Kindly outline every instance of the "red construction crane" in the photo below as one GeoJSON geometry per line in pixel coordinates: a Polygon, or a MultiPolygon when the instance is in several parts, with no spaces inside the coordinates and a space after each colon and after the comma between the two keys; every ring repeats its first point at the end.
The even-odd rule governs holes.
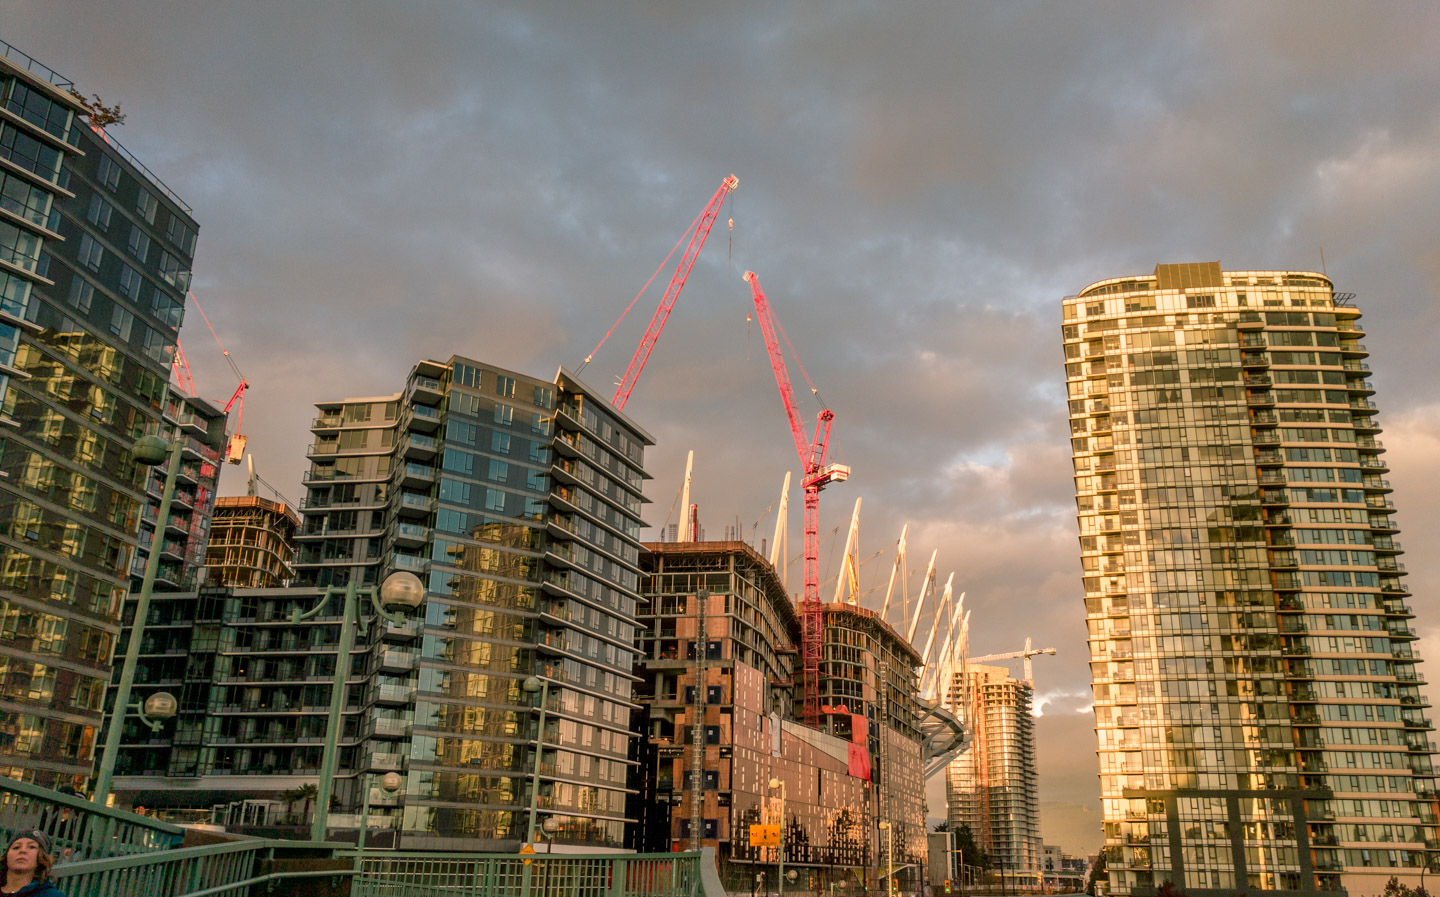
{"type": "Polygon", "coordinates": [[[691,239],[673,275],[669,285],[631,362],[611,402],[618,409],[623,409],[654,347],[704,243],[726,198],[738,185],[738,180],[733,174],[726,178],[692,226],[691,239]]]}
{"type": "Polygon", "coordinates": [[[757,314],[802,468],[802,486],[804,494],[804,559],[805,581],[801,609],[802,635],[802,658],[804,674],[804,721],[814,725],[819,719],[818,671],[823,637],[823,614],[819,597],[818,528],[818,493],[829,484],[846,480],[851,472],[849,466],[828,462],[828,442],[834,414],[827,407],[819,413],[813,440],[807,439],[776,332],[777,326],[756,275],[748,270],[743,277],[750,285],[757,314]]]}

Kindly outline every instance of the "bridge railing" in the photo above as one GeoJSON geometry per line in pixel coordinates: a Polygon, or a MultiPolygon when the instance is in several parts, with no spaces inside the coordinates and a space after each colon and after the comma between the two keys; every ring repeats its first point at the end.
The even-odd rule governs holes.
{"type": "Polygon", "coordinates": [[[239,841],[84,861],[57,865],[52,874],[60,890],[68,894],[89,897],[123,897],[127,895],[148,895],[152,897],[181,897],[187,895],[244,895],[262,879],[258,875],[259,861],[266,857],[275,842],[258,838],[239,841]]]}
{"type": "Polygon", "coordinates": [[[527,897],[665,897],[701,897],[704,893],[700,854],[538,854],[528,857],[512,854],[448,854],[382,851],[362,856],[351,886],[351,897],[527,897]]]}
{"type": "Polygon", "coordinates": [[[183,840],[184,831],[180,827],[131,813],[101,806],[81,798],[67,795],[26,783],[0,777],[0,835],[7,844],[16,832],[38,829],[51,836],[53,853],[60,863],[166,850],[178,846],[183,840]]]}

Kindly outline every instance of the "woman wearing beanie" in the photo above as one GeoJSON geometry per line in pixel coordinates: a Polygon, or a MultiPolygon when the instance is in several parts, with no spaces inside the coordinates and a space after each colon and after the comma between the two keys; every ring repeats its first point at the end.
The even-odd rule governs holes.
{"type": "Polygon", "coordinates": [[[21,897],[65,897],[49,880],[53,862],[50,837],[40,830],[29,830],[17,833],[0,859],[0,876],[4,877],[0,885],[0,894],[21,897]]]}

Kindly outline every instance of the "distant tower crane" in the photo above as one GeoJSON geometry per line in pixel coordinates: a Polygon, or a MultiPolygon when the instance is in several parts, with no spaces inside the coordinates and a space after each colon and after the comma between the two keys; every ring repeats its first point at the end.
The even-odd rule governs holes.
{"type": "Polygon", "coordinates": [[[776,332],[776,323],[756,275],[748,270],[743,277],[750,285],[757,315],[802,468],[802,487],[804,495],[804,561],[805,579],[801,610],[802,636],[802,656],[804,675],[804,721],[813,725],[819,718],[819,664],[823,635],[823,613],[819,596],[818,495],[829,484],[849,479],[849,466],[828,462],[828,443],[834,414],[826,407],[819,413],[813,440],[807,440],[776,332]]]}
{"type": "Polygon", "coordinates": [[[1024,647],[1021,651],[1008,652],[969,658],[969,663],[982,663],[994,661],[1023,658],[1024,666],[1024,680],[1027,685],[1034,687],[1032,657],[1040,655],[1053,655],[1057,653],[1055,647],[1037,649],[1032,647],[1032,640],[1027,637],[1024,647]]]}
{"type": "MultiPolygon", "coordinates": [[[[732,174],[723,180],[721,185],[692,226],[690,242],[675,270],[668,287],[612,399],[612,403],[618,410],[623,410],[683,288],[690,272],[728,195],[738,186],[738,179],[732,174]]],[[[597,352],[609,334],[596,347],[597,352]]],[[[587,364],[595,353],[585,359],[587,364]]]]}

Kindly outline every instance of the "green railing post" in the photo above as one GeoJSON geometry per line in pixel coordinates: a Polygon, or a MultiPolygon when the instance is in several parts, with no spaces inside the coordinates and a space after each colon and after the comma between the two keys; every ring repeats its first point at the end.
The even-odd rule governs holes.
{"type": "MultiPolygon", "coordinates": [[[[137,440],[136,447],[143,452],[137,456],[137,464],[153,464],[152,456],[143,450],[167,452],[169,457],[165,481],[143,578],[113,706],[108,722],[103,751],[94,786],[93,801],[101,805],[108,805],[125,717],[128,711],[140,646],[157,575],[170,511],[176,489],[176,484],[185,443],[180,440],[167,444],[157,437],[149,436],[137,440]]],[[[148,482],[150,472],[147,466],[146,477],[148,482]]]]}
{"type": "MultiPolygon", "coordinates": [[[[352,571],[345,592],[335,669],[328,713],[326,733],[318,782],[315,811],[311,827],[311,841],[324,841],[327,829],[330,800],[333,792],[338,750],[338,738],[343,725],[342,715],[351,665],[351,654],[354,638],[354,617],[358,591],[358,571],[352,571]]],[[[333,593],[327,588],[326,601],[333,593]]]]}

